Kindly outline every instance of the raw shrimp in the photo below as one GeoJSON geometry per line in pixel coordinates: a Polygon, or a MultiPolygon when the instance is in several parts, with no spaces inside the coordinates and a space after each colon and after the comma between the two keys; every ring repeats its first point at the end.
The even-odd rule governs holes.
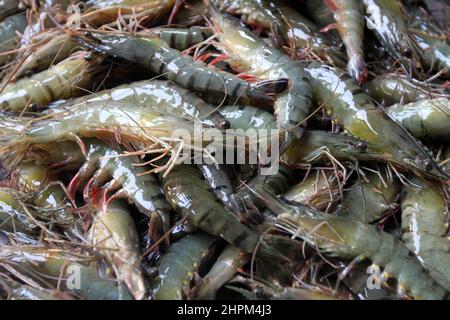
{"type": "Polygon", "coordinates": [[[435,281],[450,291],[450,240],[447,236],[447,225],[448,211],[443,191],[438,184],[426,180],[418,177],[412,177],[411,180],[416,186],[409,187],[403,186],[402,207],[402,239],[406,246],[413,252],[418,255],[423,264],[424,268],[428,270],[435,281]]]}
{"type": "Polygon", "coordinates": [[[13,189],[2,187],[0,190],[0,229],[9,233],[14,233],[18,232],[24,234],[34,230],[37,226],[24,210],[21,204],[18,199],[21,195],[18,191],[13,189]]]}
{"type": "Polygon", "coordinates": [[[220,113],[226,120],[229,124],[231,129],[236,129],[247,130],[252,129],[257,130],[259,129],[274,130],[277,128],[276,121],[275,117],[270,113],[257,107],[237,105],[231,106],[224,106],[219,109],[220,113]]]}
{"type": "Polygon", "coordinates": [[[344,192],[344,205],[346,208],[346,215],[351,219],[368,223],[373,222],[382,218],[387,214],[394,212],[398,207],[397,201],[400,191],[400,185],[398,181],[392,178],[383,177],[382,181],[379,175],[371,172],[369,172],[366,177],[367,180],[359,181],[361,182],[356,181],[344,192]]]}
{"type": "Polygon", "coordinates": [[[266,257],[277,257],[282,261],[287,258],[275,248],[267,246],[257,233],[242,223],[227,209],[220,204],[218,200],[210,190],[207,184],[202,179],[201,174],[197,168],[187,165],[178,165],[163,179],[162,186],[168,201],[172,204],[173,208],[189,222],[196,227],[214,236],[220,236],[232,245],[248,253],[252,253],[257,249],[257,254],[266,257]]]}
{"type": "Polygon", "coordinates": [[[156,266],[160,274],[151,281],[152,295],[156,300],[181,300],[186,296],[191,281],[194,275],[195,270],[210,247],[212,245],[214,238],[207,234],[200,231],[186,235],[171,245],[166,253],[162,255],[156,266]]]}
{"type": "Polygon", "coordinates": [[[241,268],[250,260],[250,256],[244,252],[235,247],[228,245],[223,251],[209,271],[192,290],[193,299],[214,299],[217,291],[231,279],[238,271],[241,268]]]}
{"type": "Polygon", "coordinates": [[[17,32],[22,33],[25,29],[27,25],[27,21],[25,13],[20,13],[15,15],[8,17],[4,20],[0,22],[0,53],[2,54],[0,57],[0,66],[2,66],[10,59],[10,55],[5,55],[4,53],[14,49],[18,46],[17,32]]]}
{"type": "Polygon", "coordinates": [[[58,33],[52,30],[39,35],[39,40],[36,40],[39,45],[36,44],[37,48],[32,50],[29,54],[25,53],[26,58],[21,63],[17,70],[13,75],[13,79],[18,79],[24,76],[40,71],[45,70],[69,57],[73,53],[78,50],[82,50],[82,47],[77,42],[73,41],[69,35],[65,33],[58,33]]]}
{"type": "Polygon", "coordinates": [[[409,294],[416,299],[443,299],[449,293],[434,281],[425,271],[416,255],[411,252],[398,240],[390,234],[379,230],[374,226],[366,224],[343,217],[323,214],[309,207],[297,204],[289,205],[264,190],[259,190],[269,209],[278,215],[276,225],[281,229],[303,239],[323,252],[333,257],[350,258],[369,258],[373,264],[385,267],[380,280],[383,284],[390,277],[396,278],[398,283],[397,289],[400,295],[409,294]]]}
{"type": "Polygon", "coordinates": [[[94,82],[106,69],[106,65],[102,65],[100,59],[89,57],[87,52],[79,52],[49,69],[40,73],[34,75],[29,78],[20,79],[17,83],[9,83],[0,94],[0,109],[10,111],[21,112],[34,106],[39,107],[45,106],[54,100],[68,98],[84,94],[93,87],[94,82]]]}
{"type": "Polygon", "coordinates": [[[440,72],[443,69],[447,69],[443,76],[450,79],[450,46],[446,40],[449,36],[433,21],[432,17],[428,16],[422,9],[416,7],[413,9],[408,11],[412,16],[408,25],[409,30],[411,31],[421,49],[423,50],[423,58],[428,67],[440,72]]]}
{"type": "Polygon", "coordinates": [[[367,68],[364,59],[363,45],[364,27],[364,22],[363,9],[361,3],[356,0],[325,0],[325,2],[329,8],[333,13],[336,23],[332,25],[336,27],[346,47],[348,59],[347,71],[351,77],[355,79],[359,83],[364,82],[367,77],[367,68]]]}
{"type": "Polygon", "coordinates": [[[204,41],[213,36],[213,29],[208,27],[194,26],[189,28],[175,28],[163,27],[151,29],[151,33],[152,32],[158,35],[160,39],[167,43],[171,48],[181,51],[191,48],[191,47],[204,41]]]}
{"type": "Polygon", "coordinates": [[[240,208],[238,203],[233,193],[233,188],[230,179],[225,171],[219,167],[218,169],[215,165],[203,164],[199,164],[198,166],[210,188],[225,207],[235,214],[239,214],[240,208]]]}
{"type": "Polygon", "coordinates": [[[351,78],[341,74],[338,70],[316,62],[311,62],[305,69],[310,79],[313,90],[314,99],[318,105],[323,105],[328,114],[333,116],[334,121],[342,125],[345,130],[355,137],[371,143],[373,149],[384,156],[386,161],[391,162],[401,168],[407,168],[417,173],[440,178],[447,178],[433,158],[418,141],[413,138],[407,131],[388,116],[383,109],[377,106],[351,78]]]}
{"type": "Polygon", "coordinates": [[[391,73],[378,76],[362,85],[364,89],[370,97],[374,98],[385,106],[389,106],[396,103],[408,103],[426,99],[445,97],[450,98],[439,85],[430,83],[423,83],[413,79],[409,79],[407,76],[391,73]]]}
{"type": "Polygon", "coordinates": [[[51,289],[56,287],[59,279],[59,286],[60,290],[71,291],[83,298],[89,300],[111,300],[124,299],[128,300],[132,298],[126,287],[124,287],[111,276],[111,269],[102,270],[95,258],[62,250],[48,248],[40,246],[0,246],[0,264],[5,268],[14,260],[14,264],[7,269],[13,268],[18,265],[17,269],[22,274],[31,278],[36,281],[38,285],[51,289]],[[73,282],[69,282],[69,277],[79,270],[80,287],[73,288],[73,282]]]}
{"type": "Polygon", "coordinates": [[[109,90],[104,90],[78,98],[69,100],[67,102],[55,104],[55,109],[60,109],[64,108],[68,110],[73,106],[82,103],[100,101],[113,101],[124,102],[145,107],[156,112],[166,113],[192,121],[200,121],[206,125],[221,128],[228,128],[227,120],[219,113],[216,107],[208,104],[203,100],[188,90],[178,86],[168,81],[156,80],[145,80],[127,84],[121,85],[109,90]]]}
{"type": "MultiPolygon", "coordinates": [[[[182,145],[178,143],[180,137],[173,137],[177,129],[184,129],[183,133],[188,132],[193,139],[192,146],[196,143],[195,139],[202,138],[202,132],[196,132],[203,129],[200,123],[197,127],[187,121],[165,114],[157,113],[140,106],[132,105],[122,102],[104,102],[100,101],[86,103],[75,106],[66,111],[53,113],[40,120],[33,121],[26,129],[19,133],[14,133],[1,137],[0,146],[0,177],[8,176],[22,160],[31,146],[38,144],[46,144],[65,139],[79,141],[79,136],[88,138],[93,137],[122,142],[143,148],[142,152],[152,152],[153,154],[162,148],[171,153],[174,147],[178,148],[182,145]],[[168,145],[165,141],[173,143],[168,145]]],[[[170,160],[175,160],[175,152],[170,160]]],[[[169,168],[163,166],[165,170],[169,168]]]]}
{"type": "Polygon", "coordinates": [[[288,165],[297,165],[301,163],[305,163],[330,162],[330,155],[338,160],[355,161],[384,161],[384,154],[376,150],[376,146],[363,140],[347,135],[338,133],[334,133],[316,130],[306,130],[301,138],[294,141],[291,145],[281,156],[281,160],[288,165]]]}
{"type": "Polygon", "coordinates": [[[367,18],[366,20],[368,28],[374,31],[376,36],[386,49],[390,55],[396,59],[399,59],[403,56],[412,57],[420,61],[421,57],[421,51],[410,34],[407,28],[403,11],[399,3],[395,0],[363,0],[362,3],[364,6],[367,18]]]}
{"type": "Polygon", "coordinates": [[[438,98],[436,99],[429,99],[411,103],[405,105],[399,104],[393,105],[386,109],[387,114],[397,121],[416,138],[421,139],[434,139],[450,141],[450,99],[444,98],[438,98]]]}
{"type": "Polygon", "coordinates": [[[283,195],[286,200],[297,203],[308,205],[317,209],[318,210],[325,210],[335,199],[339,197],[338,182],[336,176],[330,172],[322,172],[318,170],[313,173],[309,174],[308,177],[299,183],[293,186],[283,195]]]}
{"type": "Polygon", "coordinates": [[[135,205],[140,212],[146,215],[150,218],[150,226],[149,235],[153,243],[159,240],[162,235],[170,229],[170,213],[171,207],[166,201],[158,181],[154,175],[150,174],[144,174],[146,169],[139,165],[139,160],[129,156],[121,158],[122,150],[110,147],[106,144],[94,139],[86,139],[83,141],[86,148],[86,160],[72,179],[68,187],[68,192],[72,199],[80,186],[85,186],[84,193],[85,201],[89,201],[89,197],[99,191],[101,192],[101,201],[100,206],[103,206],[103,210],[107,210],[109,203],[115,199],[124,198],[135,205]],[[108,194],[112,192],[115,192],[110,196],[108,194]]]}
{"type": "Polygon", "coordinates": [[[130,291],[134,298],[139,300],[144,299],[147,293],[146,283],[144,278],[140,255],[139,240],[137,231],[134,222],[126,205],[119,200],[114,200],[108,204],[106,210],[98,209],[94,216],[94,221],[89,232],[89,239],[101,255],[105,256],[106,260],[111,264],[116,275],[119,281],[125,283],[130,291]]]}
{"type": "MultiPolygon", "coordinates": [[[[81,15],[81,21],[89,25],[99,26],[113,22],[120,17],[120,19],[125,20],[132,18],[142,23],[142,19],[147,22],[154,23],[169,13],[175,3],[175,0],[90,0],[86,2],[88,9],[81,15]]],[[[69,19],[68,23],[71,24],[73,19],[69,19]]],[[[75,20],[78,17],[74,17],[75,20]]]]}
{"type": "Polygon", "coordinates": [[[301,65],[295,63],[286,55],[282,52],[276,49],[271,47],[250,31],[240,26],[238,22],[233,17],[222,15],[212,6],[210,6],[216,28],[219,33],[219,39],[226,52],[233,59],[234,56],[233,66],[241,71],[250,72],[258,77],[275,78],[285,78],[289,79],[289,86],[286,91],[278,95],[274,107],[275,114],[277,118],[278,127],[281,129],[282,141],[281,149],[285,149],[296,137],[300,137],[306,124],[304,123],[310,111],[312,101],[310,84],[301,65]]]}
{"type": "Polygon", "coordinates": [[[274,100],[268,93],[277,93],[285,90],[287,83],[286,79],[276,79],[272,81],[249,83],[229,73],[215,70],[198,61],[194,62],[192,58],[181,54],[181,52],[171,48],[155,35],[139,35],[86,33],[81,35],[75,35],[76,39],[95,52],[106,54],[116,58],[120,58],[139,65],[185,88],[202,94],[206,101],[217,104],[227,102],[233,104],[240,102],[245,104],[266,105],[272,105],[274,100]]]}

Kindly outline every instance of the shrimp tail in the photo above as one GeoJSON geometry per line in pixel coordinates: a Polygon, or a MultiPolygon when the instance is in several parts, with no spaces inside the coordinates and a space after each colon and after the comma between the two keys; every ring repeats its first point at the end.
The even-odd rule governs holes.
{"type": "Polygon", "coordinates": [[[286,90],[289,84],[289,80],[284,78],[276,80],[266,80],[257,82],[252,84],[251,87],[256,90],[249,91],[249,95],[251,100],[252,105],[259,106],[263,106],[267,105],[268,100],[275,101],[275,100],[271,95],[278,94],[286,90]]]}
{"type": "Polygon", "coordinates": [[[349,58],[347,68],[349,74],[360,84],[366,80],[368,75],[368,72],[366,64],[363,57],[359,54],[355,54],[350,57],[349,58]]]}

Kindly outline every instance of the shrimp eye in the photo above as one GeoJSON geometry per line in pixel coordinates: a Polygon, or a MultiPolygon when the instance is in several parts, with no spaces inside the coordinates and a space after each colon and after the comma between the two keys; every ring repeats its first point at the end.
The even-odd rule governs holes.
{"type": "Polygon", "coordinates": [[[367,149],[367,144],[363,142],[358,142],[356,145],[357,148],[362,151],[366,151],[367,149]]]}
{"type": "Polygon", "coordinates": [[[431,171],[433,169],[433,165],[431,161],[429,160],[425,160],[427,161],[424,161],[425,170],[427,171],[431,171]]]}

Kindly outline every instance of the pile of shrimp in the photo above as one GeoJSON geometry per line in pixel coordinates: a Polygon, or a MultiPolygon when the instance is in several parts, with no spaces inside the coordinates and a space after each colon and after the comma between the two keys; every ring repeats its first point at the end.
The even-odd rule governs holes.
{"type": "Polygon", "coordinates": [[[450,159],[450,37],[449,6],[447,1],[351,0],[3,0],[0,5],[0,299],[168,299],[300,299],[304,300],[448,299],[450,290],[450,236],[449,225],[450,159]],[[277,132],[267,149],[278,165],[271,171],[259,152],[252,161],[251,133],[277,132]],[[230,133],[246,142],[243,146],[201,134],[213,129],[220,134],[230,133]],[[245,156],[218,162],[218,146],[245,156]]]}

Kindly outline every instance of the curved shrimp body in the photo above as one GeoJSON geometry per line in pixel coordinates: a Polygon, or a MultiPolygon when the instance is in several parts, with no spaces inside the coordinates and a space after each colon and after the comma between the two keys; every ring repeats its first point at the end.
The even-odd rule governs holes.
{"type": "Polygon", "coordinates": [[[407,12],[412,15],[412,19],[409,20],[408,26],[419,46],[423,51],[423,58],[428,67],[432,68],[438,71],[446,68],[447,72],[442,75],[448,78],[450,77],[450,45],[446,42],[447,34],[441,30],[441,28],[434,23],[433,19],[417,6],[413,9],[407,12]]]}
{"type": "Polygon", "coordinates": [[[144,277],[141,263],[139,239],[135,225],[127,206],[119,200],[111,201],[106,211],[98,209],[94,217],[94,221],[89,232],[89,237],[93,246],[102,254],[111,265],[119,281],[125,283],[135,299],[144,299],[147,293],[146,283],[144,277]]]}
{"type": "Polygon", "coordinates": [[[402,207],[402,240],[409,249],[420,257],[424,267],[438,283],[450,291],[450,239],[446,238],[447,229],[446,222],[448,213],[444,195],[439,185],[418,177],[412,177],[412,182],[421,188],[403,186],[402,207]]]}
{"type": "MultiPolygon", "coordinates": [[[[8,17],[4,20],[0,22],[0,52],[4,53],[16,48],[18,45],[17,34],[16,32],[22,33],[25,29],[27,25],[26,13],[20,13],[15,15],[8,17]]],[[[3,66],[9,59],[9,55],[2,55],[0,58],[0,66],[3,66]]]]}
{"type": "Polygon", "coordinates": [[[231,106],[224,106],[219,109],[220,113],[226,120],[229,124],[231,129],[238,129],[247,130],[252,129],[256,130],[260,129],[273,130],[277,128],[276,120],[272,114],[259,108],[250,106],[233,105],[231,106]]]}
{"type": "Polygon", "coordinates": [[[337,29],[346,47],[348,58],[347,70],[351,77],[355,79],[358,83],[362,83],[367,77],[367,68],[364,59],[363,45],[364,27],[365,26],[362,6],[359,0],[325,0],[326,4],[333,13],[337,29]]]}
{"type": "Polygon", "coordinates": [[[339,160],[353,161],[357,160],[362,161],[381,161],[385,160],[384,154],[378,151],[376,146],[363,140],[348,135],[315,130],[306,130],[301,138],[294,141],[286,151],[282,154],[280,159],[287,164],[312,163],[329,162],[331,156],[339,160]]]}
{"type": "Polygon", "coordinates": [[[2,0],[0,3],[0,21],[1,21],[10,16],[21,11],[20,7],[19,9],[19,4],[17,0],[2,0]]]}
{"type": "Polygon", "coordinates": [[[384,271],[382,275],[382,284],[390,277],[396,278],[398,283],[397,289],[400,294],[408,293],[416,299],[443,299],[448,292],[435,282],[425,271],[416,255],[412,254],[403,244],[393,236],[385,232],[379,230],[374,226],[342,217],[320,213],[301,205],[292,206],[279,201],[276,197],[272,196],[273,201],[279,203],[278,208],[270,203],[267,193],[266,200],[270,209],[278,214],[276,225],[280,228],[300,237],[312,245],[317,247],[325,253],[333,257],[351,258],[360,257],[368,258],[376,265],[384,267],[384,271]]]}
{"type": "Polygon", "coordinates": [[[304,4],[306,11],[321,28],[326,27],[335,23],[332,12],[324,1],[306,0],[304,4]]]}
{"type": "Polygon", "coordinates": [[[214,299],[218,290],[230,280],[231,280],[238,270],[244,266],[250,259],[249,255],[241,251],[235,247],[229,245],[225,248],[209,271],[200,281],[193,290],[193,295],[194,299],[214,299]]]}
{"type": "Polygon", "coordinates": [[[53,32],[46,32],[41,40],[42,44],[28,56],[25,59],[14,74],[13,79],[17,79],[30,74],[47,69],[53,65],[58,63],[67,58],[78,49],[82,49],[77,42],[73,41],[70,36],[64,33],[60,34],[56,34],[53,32]]]}
{"type": "Polygon", "coordinates": [[[181,300],[185,297],[196,268],[200,263],[202,259],[209,249],[213,242],[214,238],[203,232],[199,231],[186,235],[171,245],[166,253],[164,253],[156,264],[159,274],[156,278],[152,280],[150,286],[152,290],[152,296],[158,300],[181,300]]]}
{"type": "Polygon", "coordinates": [[[203,124],[220,128],[227,128],[228,124],[226,120],[218,111],[216,107],[208,104],[202,99],[188,90],[178,86],[168,81],[156,80],[146,80],[118,86],[112,89],[101,91],[75,99],[68,100],[66,103],[56,105],[57,109],[65,107],[68,111],[73,106],[81,103],[101,101],[105,102],[110,101],[124,102],[144,107],[157,112],[170,114],[187,120],[196,121],[201,121],[203,124]]]}
{"type": "Polygon", "coordinates": [[[116,58],[120,58],[139,65],[187,89],[201,93],[206,101],[217,104],[226,102],[233,104],[239,102],[244,104],[273,105],[273,98],[266,93],[275,93],[285,89],[287,82],[283,79],[272,82],[255,83],[251,84],[229,73],[213,69],[200,62],[194,61],[191,57],[184,55],[179,51],[171,48],[155,35],[136,36],[128,35],[88,34],[79,38],[80,42],[94,51],[110,55],[116,58]]]}
{"type": "Polygon", "coordinates": [[[446,98],[439,98],[435,99],[429,99],[411,103],[405,105],[399,104],[395,104],[385,110],[391,117],[397,121],[415,137],[419,139],[425,139],[429,138],[450,141],[450,128],[449,124],[450,118],[450,100],[446,98]]]}
{"type": "Polygon", "coordinates": [[[214,236],[220,236],[228,242],[246,252],[252,253],[258,244],[259,235],[243,224],[227,209],[221,205],[216,197],[209,189],[208,185],[202,178],[200,171],[195,167],[187,165],[178,165],[163,179],[162,186],[167,199],[178,213],[184,217],[188,216],[186,220],[196,227],[214,236]]]}
{"type": "Polygon", "coordinates": [[[158,35],[160,39],[167,43],[171,48],[181,51],[191,48],[191,47],[204,41],[213,36],[213,29],[208,27],[195,26],[188,28],[173,28],[165,27],[155,28],[150,31],[158,35]]]}
{"type": "Polygon", "coordinates": [[[345,130],[354,136],[372,144],[373,149],[384,156],[386,161],[391,162],[402,168],[405,167],[421,174],[437,177],[442,177],[446,178],[437,164],[420,143],[416,140],[403,128],[388,116],[381,108],[377,107],[358,85],[351,79],[341,75],[337,69],[313,62],[307,65],[306,70],[312,84],[314,99],[318,105],[324,105],[327,112],[333,116],[334,120],[341,124],[345,130]]]}
{"type": "MultiPolygon", "coordinates": [[[[156,113],[143,107],[121,102],[90,102],[71,107],[69,110],[64,110],[52,113],[44,120],[37,120],[20,133],[11,134],[1,137],[0,148],[0,160],[1,164],[0,177],[8,176],[22,160],[31,147],[38,144],[46,144],[62,140],[74,140],[79,142],[79,137],[89,138],[94,137],[114,141],[131,143],[137,148],[144,148],[148,150],[154,146],[158,151],[162,143],[164,149],[171,150],[178,145],[172,136],[177,134],[177,130],[183,129],[183,135],[188,134],[193,138],[191,144],[195,145],[198,137],[203,138],[203,133],[201,123],[194,125],[190,122],[166,114],[156,113]],[[170,145],[163,143],[170,140],[170,145]]],[[[204,139],[199,143],[205,143],[204,139]]]]}
{"type": "Polygon", "coordinates": [[[100,276],[100,268],[92,261],[93,257],[79,255],[63,251],[49,249],[44,247],[36,246],[2,246],[0,249],[0,262],[7,264],[7,261],[13,261],[17,264],[24,266],[19,270],[45,287],[52,289],[59,285],[59,290],[72,292],[84,299],[91,300],[103,299],[110,300],[124,299],[128,300],[133,298],[125,287],[120,284],[111,275],[111,270],[106,269],[106,275],[100,276]],[[79,285],[74,288],[68,286],[70,276],[79,270],[79,285]]]}
{"type": "Polygon", "coordinates": [[[299,203],[307,205],[317,209],[318,210],[325,210],[333,201],[335,197],[337,198],[339,193],[338,188],[338,182],[334,174],[326,173],[321,174],[320,170],[310,174],[307,178],[292,187],[284,193],[283,197],[287,200],[295,203],[299,203]]]}
{"type": "Polygon", "coordinates": [[[113,22],[120,16],[123,19],[127,19],[132,17],[135,19],[145,19],[145,21],[153,23],[168,14],[175,3],[175,0],[90,0],[86,2],[89,7],[87,11],[82,14],[82,21],[89,25],[99,26],[113,22]]]}
{"type": "Polygon", "coordinates": [[[396,201],[398,198],[400,191],[400,185],[397,180],[384,178],[383,182],[378,174],[372,173],[368,173],[366,179],[368,180],[353,183],[344,194],[344,204],[347,210],[346,213],[349,219],[353,219],[356,221],[361,221],[366,223],[370,223],[383,218],[386,214],[394,212],[398,207],[396,201]]]}
{"type": "Polygon", "coordinates": [[[370,96],[386,106],[389,106],[396,103],[408,103],[426,99],[445,97],[450,98],[448,94],[446,96],[443,89],[436,85],[420,83],[399,74],[386,74],[375,77],[374,79],[363,84],[363,88],[370,96]]]}
{"type": "Polygon", "coordinates": [[[267,176],[263,175],[258,175],[253,178],[235,195],[238,200],[242,201],[245,207],[249,209],[264,209],[264,203],[258,196],[255,192],[255,188],[263,185],[266,189],[275,194],[283,194],[288,188],[290,183],[292,172],[287,166],[280,165],[278,172],[275,174],[267,176]]]}
{"type": "Polygon", "coordinates": [[[306,51],[310,50],[320,58],[338,67],[344,67],[346,64],[346,57],[336,46],[333,40],[325,34],[320,32],[319,28],[307,18],[296,11],[289,7],[282,6],[278,8],[282,18],[281,30],[288,44],[294,45],[297,50],[301,49],[306,51]]]}
{"type": "Polygon", "coordinates": [[[71,207],[65,192],[60,184],[48,184],[50,176],[48,177],[47,166],[40,165],[33,163],[22,163],[17,170],[19,177],[20,188],[24,190],[24,192],[36,192],[36,194],[33,198],[33,203],[38,207],[46,210],[50,210],[56,217],[57,223],[66,226],[72,226],[74,222],[74,217],[72,217],[67,213],[66,209],[71,207]]]}
{"type": "Polygon", "coordinates": [[[198,165],[198,166],[203,175],[204,178],[210,188],[225,207],[235,214],[239,214],[240,208],[237,202],[233,193],[233,188],[230,179],[225,171],[219,167],[218,169],[215,165],[203,164],[198,165]]]}
{"type": "Polygon", "coordinates": [[[43,71],[28,78],[21,79],[16,83],[11,83],[7,85],[0,95],[0,109],[17,112],[25,110],[31,106],[45,106],[53,100],[70,98],[76,96],[81,95],[91,88],[96,77],[100,73],[106,69],[99,64],[99,59],[86,59],[87,52],[81,52],[59,63],[48,70],[43,71]]]}
{"type": "Polygon", "coordinates": [[[20,193],[13,189],[1,187],[0,190],[0,226],[1,230],[5,232],[12,233],[19,232],[25,234],[35,229],[36,225],[32,221],[32,220],[23,209],[18,199],[20,193]]]}
{"type": "Polygon", "coordinates": [[[365,8],[367,25],[368,28],[374,31],[377,37],[387,50],[391,56],[397,59],[401,58],[401,56],[411,56],[411,54],[420,54],[419,49],[410,35],[405,22],[402,9],[397,1],[393,0],[363,0],[362,2],[365,8]]]}
{"type": "Polygon", "coordinates": [[[312,103],[311,91],[311,87],[302,66],[292,60],[282,52],[266,44],[263,40],[252,33],[251,31],[240,26],[238,22],[233,17],[221,15],[213,9],[211,11],[213,15],[215,25],[219,30],[219,38],[228,53],[232,57],[237,57],[238,67],[254,74],[259,77],[265,77],[269,79],[284,78],[289,79],[289,85],[286,91],[278,95],[274,107],[279,129],[283,130],[284,135],[282,148],[285,148],[296,137],[301,136],[303,123],[309,114],[312,103]]]}
{"type": "Polygon", "coordinates": [[[152,240],[156,241],[170,228],[170,206],[166,201],[158,181],[154,175],[150,174],[145,174],[145,168],[141,166],[135,166],[140,162],[138,160],[129,156],[121,157],[122,151],[118,149],[111,148],[106,144],[93,139],[87,139],[83,141],[86,147],[86,160],[70,183],[68,189],[69,194],[73,199],[75,193],[80,186],[88,186],[84,191],[85,201],[89,200],[90,194],[94,194],[96,190],[101,190],[102,194],[101,204],[106,212],[111,201],[118,198],[125,198],[136,206],[139,211],[149,217],[151,226],[155,226],[155,230],[150,230],[152,240]],[[110,191],[115,193],[109,197],[110,191]]]}

